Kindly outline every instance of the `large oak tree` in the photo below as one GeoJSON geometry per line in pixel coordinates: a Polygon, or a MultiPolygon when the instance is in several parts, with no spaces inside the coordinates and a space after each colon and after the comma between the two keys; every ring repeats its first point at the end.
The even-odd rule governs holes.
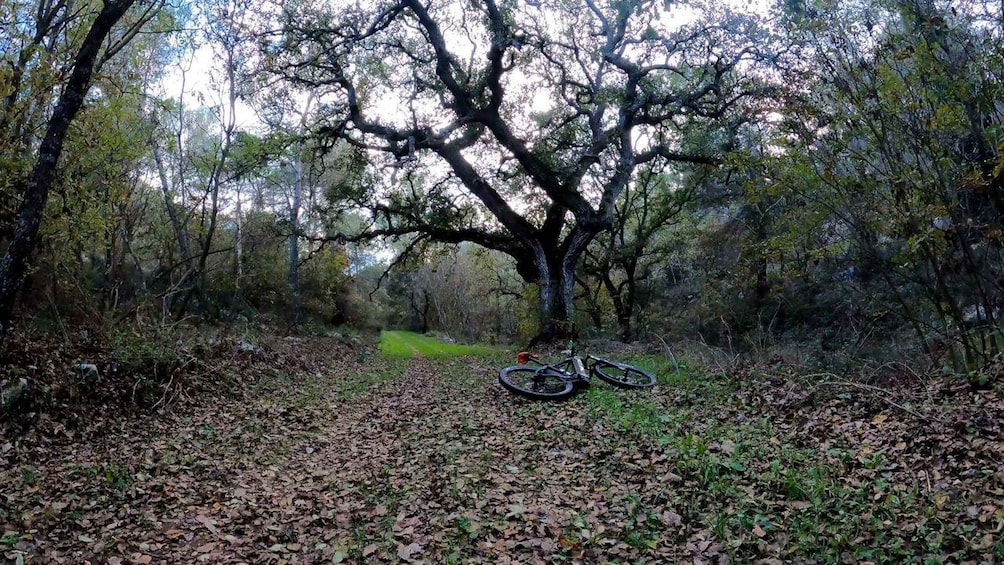
{"type": "Polygon", "coordinates": [[[339,196],[370,211],[373,223],[361,233],[336,235],[345,238],[409,235],[420,241],[473,242],[514,256],[522,276],[539,287],[542,335],[549,336],[569,329],[573,320],[574,267],[592,239],[612,224],[619,195],[631,186],[640,167],[661,160],[699,167],[718,163],[720,149],[708,144],[689,148],[680,132],[695,119],[712,123],[749,92],[735,77],[736,68],[748,55],[749,23],[726,15],[714,24],[700,23],[692,11],[643,0],[595,0],[536,3],[397,0],[343,11],[308,11],[303,4],[289,5],[283,43],[274,45],[273,58],[284,73],[306,87],[337,86],[342,97],[327,106],[331,116],[343,112],[344,120],[320,131],[358,147],[369,160],[372,174],[367,183],[346,188],[339,196]],[[682,26],[673,21],[678,16],[699,22],[682,26]]]}

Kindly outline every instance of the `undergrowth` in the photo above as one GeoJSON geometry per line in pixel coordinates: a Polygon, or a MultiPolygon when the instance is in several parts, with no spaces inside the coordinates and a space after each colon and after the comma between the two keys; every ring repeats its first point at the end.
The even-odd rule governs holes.
{"type": "MultiPolygon", "coordinates": [[[[614,430],[630,452],[658,454],[674,463],[664,488],[686,529],[664,532],[662,543],[686,543],[695,529],[708,531],[717,544],[715,551],[738,563],[773,555],[833,564],[848,562],[898,563],[908,561],[951,564],[967,556],[985,564],[1004,560],[1004,544],[997,535],[1004,527],[1000,472],[996,477],[996,497],[970,493],[969,503],[955,499],[962,494],[942,480],[941,491],[928,478],[953,471],[925,468],[925,461],[910,454],[911,427],[882,429],[891,416],[883,413],[847,428],[847,416],[840,417],[830,410],[810,410],[777,419],[777,413],[759,409],[737,387],[735,382],[683,366],[671,369],[668,362],[652,357],[631,360],[660,375],[660,387],[672,389],[667,395],[592,386],[584,402],[590,418],[614,430]],[[854,432],[817,442],[806,441],[804,429],[792,425],[791,419],[826,418],[854,432]],[[868,443],[890,442],[894,447],[882,451],[863,448],[857,437],[868,443]]],[[[665,500],[637,500],[637,515],[658,516],[665,510],[665,500]]],[[[965,473],[991,479],[994,468],[968,462],[965,473]]]]}

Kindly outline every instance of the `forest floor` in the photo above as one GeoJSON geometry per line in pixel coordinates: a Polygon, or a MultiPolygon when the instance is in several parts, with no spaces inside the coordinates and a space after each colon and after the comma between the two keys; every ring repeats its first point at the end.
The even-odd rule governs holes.
{"type": "Polygon", "coordinates": [[[900,381],[865,383],[802,377],[782,367],[722,375],[652,355],[629,358],[659,372],[660,383],[650,391],[620,391],[599,382],[567,403],[532,402],[509,394],[496,383],[497,371],[513,354],[494,349],[435,348],[439,355],[407,354],[424,347],[406,334],[389,335],[386,354],[331,338],[275,339],[251,349],[257,361],[236,355],[210,377],[241,384],[172,398],[148,411],[96,410],[83,420],[57,414],[42,416],[27,430],[8,429],[0,441],[0,557],[14,563],[720,563],[859,562],[1004,563],[1004,397],[1000,388],[974,392],[963,382],[902,376],[900,381]]]}

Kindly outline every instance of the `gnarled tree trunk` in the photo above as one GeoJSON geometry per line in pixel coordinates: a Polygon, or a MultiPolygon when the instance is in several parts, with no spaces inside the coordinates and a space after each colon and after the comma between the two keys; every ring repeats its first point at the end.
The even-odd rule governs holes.
{"type": "Polygon", "coordinates": [[[545,342],[574,336],[576,332],[574,299],[575,267],[586,248],[595,237],[602,225],[598,223],[594,226],[587,227],[583,226],[577,227],[559,243],[549,246],[538,240],[532,242],[534,251],[533,265],[535,278],[527,282],[534,282],[539,286],[540,322],[540,330],[533,343],[545,342]]]}

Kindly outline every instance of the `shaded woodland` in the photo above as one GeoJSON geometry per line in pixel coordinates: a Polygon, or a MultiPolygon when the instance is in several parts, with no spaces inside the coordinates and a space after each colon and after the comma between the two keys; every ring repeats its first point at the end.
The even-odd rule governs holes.
{"type": "Polygon", "coordinates": [[[14,563],[609,563],[1004,563],[1004,395],[1001,310],[1004,293],[1004,4],[977,0],[779,0],[751,6],[695,0],[380,0],[373,2],[294,0],[4,0],[0,10],[0,561],[14,563]],[[623,392],[598,381],[563,403],[531,402],[503,390],[498,375],[528,343],[547,358],[569,343],[657,374],[656,386],[623,392]]]}
{"type": "Polygon", "coordinates": [[[0,231],[6,252],[0,267],[0,311],[5,336],[69,336],[83,330],[104,345],[161,337],[182,325],[291,330],[407,328],[469,342],[518,343],[571,336],[692,345],[738,357],[840,371],[893,363],[970,375],[982,384],[996,378],[1002,290],[1002,27],[1004,16],[996,3],[927,1],[781,2],[757,12],[692,3],[624,1],[545,4],[382,2],[372,7],[217,0],[197,6],[168,2],[12,2],[1,8],[0,231]]]}

